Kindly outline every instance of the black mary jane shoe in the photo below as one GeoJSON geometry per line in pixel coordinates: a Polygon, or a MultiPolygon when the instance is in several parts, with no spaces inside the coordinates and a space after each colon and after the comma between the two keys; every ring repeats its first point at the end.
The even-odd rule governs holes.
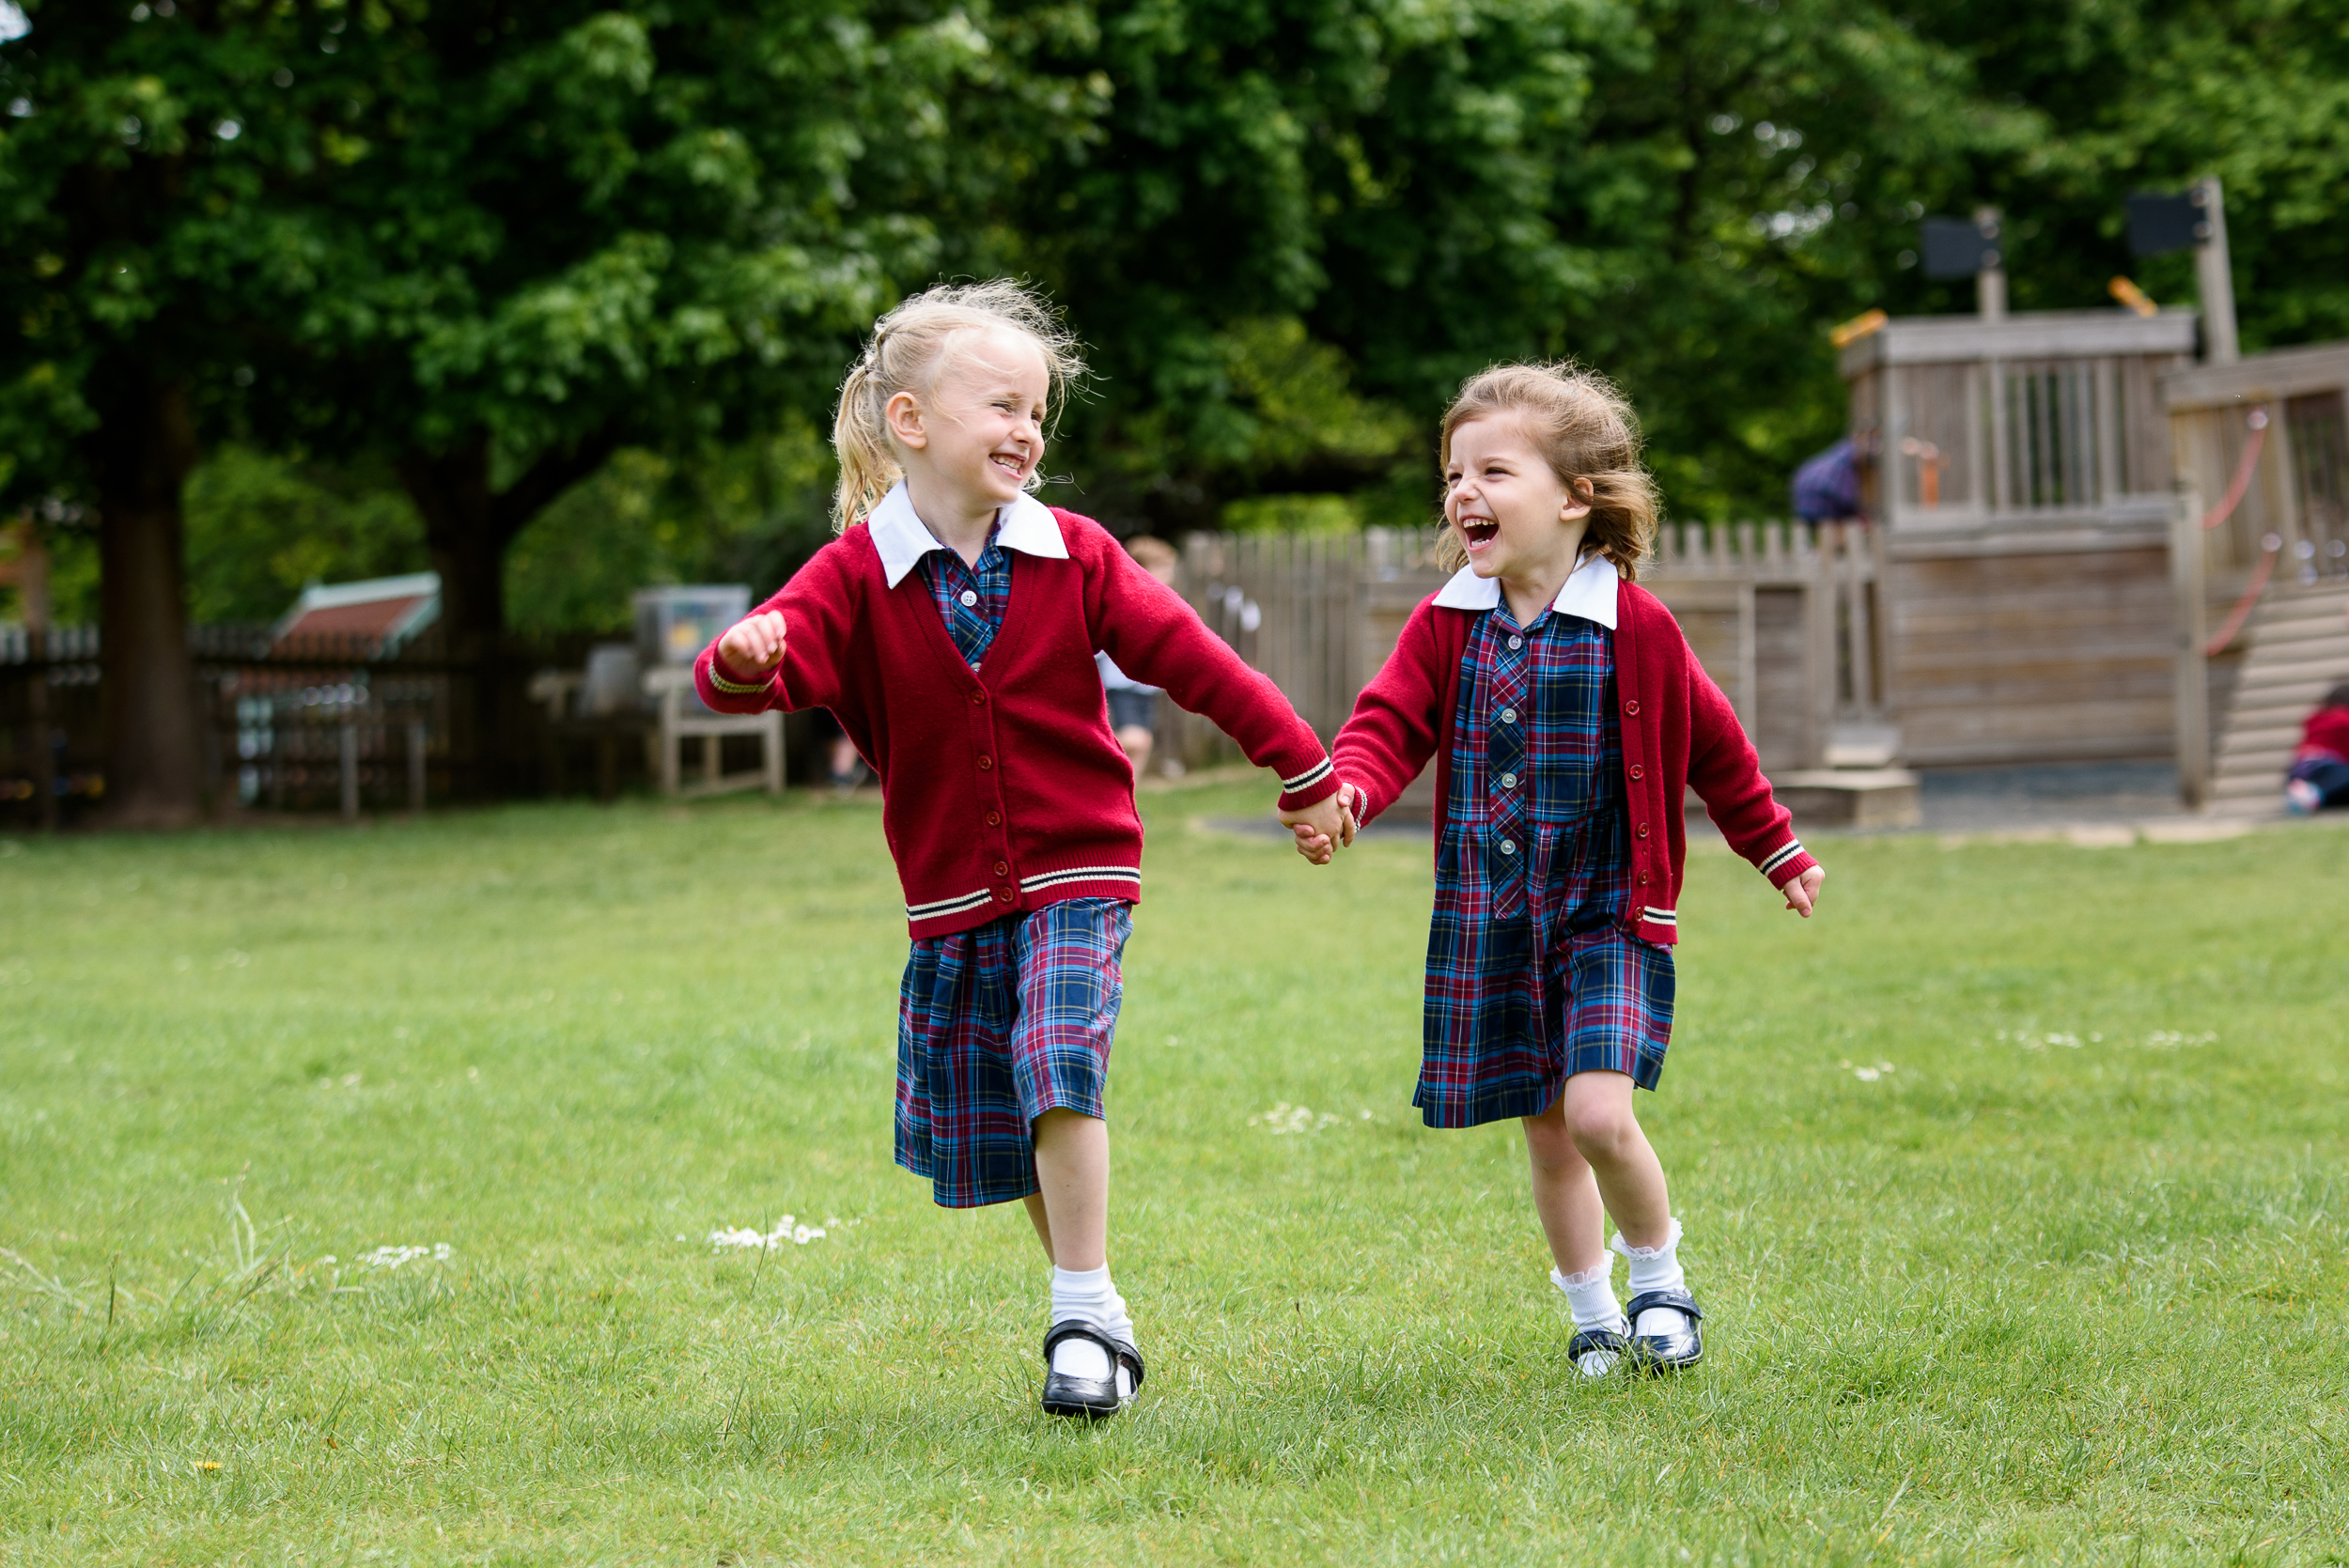
{"type": "Polygon", "coordinates": [[[1584,1329],[1577,1332],[1566,1350],[1569,1361],[1582,1377],[1596,1379],[1607,1376],[1619,1365],[1633,1357],[1632,1346],[1624,1335],[1609,1329],[1584,1329]]]}
{"type": "Polygon", "coordinates": [[[1684,1290],[1657,1290],[1636,1296],[1626,1305],[1626,1316],[1635,1328],[1643,1312],[1659,1307],[1683,1312],[1688,1320],[1686,1329],[1661,1334],[1632,1334],[1630,1343],[1633,1355],[1644,1365],[1659,1374],[1696,1366],[1703,1358],[1703,1337],[1700,1325],[1703,1315],[1691,1294],[1684,1290]]]}
{"type": "Polygon", "coordinates": [[[1055,1324],[1043,1341],[1047,1373],[1041,1404],[1046,1414],[1097,1419],[1114,1415],[1139,1391],[1144,1374],[1142,1355],[1132,1344],[1116,1341],[1091,1325],[1075,1319],[1055,1324]],[[1063,1374],[1050,1367],[1054,1350],[1060,1343],[1073,1338],[1086,1339],[1100,1346],[1112,1360],[1111,1374],[1107,1378],[1087,1378],[1063,1374]],[[1117,1388],[1117,1367],[1124,1366],[1131,1375],[1132,1392],[1121,1398],[1117,1388]]]}

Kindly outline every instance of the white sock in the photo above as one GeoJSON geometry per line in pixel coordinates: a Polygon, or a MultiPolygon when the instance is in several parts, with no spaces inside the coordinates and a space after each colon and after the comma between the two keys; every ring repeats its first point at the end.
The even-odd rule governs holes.
{"type": "MultiPolygon", "coordinates": [[[[1655,1290],[1686,1290],[1685,1274],[1675,1253],[1684,1233],[1680,1220],[1673,1219],[1665,1244],[1656,1248],[1635,1248],[1627,1245],[1619,1231],[1612,1246],[1629,1261],[1628,1288],[1633,1297],[1655,1290]]],[[[1633,1331],[1639,1334],[1661,1334],[1684,1332],[1689,1325],[1686,1314],[1674,1308],[1651,1308],[1641,1312],[1633,1331]]]]}
{"type": "MultiPolygon", "coordinates": [[[[1075,1271],[1053,1266],[1050,1276],[1051,1320],[1054,1325],[1074,1319],[1087,1323],[1119,1343],[1133,1343],[1133,1327],[1124,1300],[1114,1288],[1107,1265],[1092,1271],[1075,1271]]],[[[1097,1344],[1082,1338],[1070,1338],[1054,1348],[1051,1368],[1064,1375],[1097,1379],[1111,1376],[1112,1358],[1097,1344]]],[[[1121,1366],[1117,1369],[1120,1394],[1130,1393],[1130,1374],[1121,1366]]]]}
{"type": "Polygon", "coordinates": [[[1611,1258],[1590,1270],[1570,1275],[1552,1269],[1550,1281],[1567,1297],[1577,1330],[1596,1329],[1626,1333],[1629,1330],[1611,1285],[1611,1258]]]}

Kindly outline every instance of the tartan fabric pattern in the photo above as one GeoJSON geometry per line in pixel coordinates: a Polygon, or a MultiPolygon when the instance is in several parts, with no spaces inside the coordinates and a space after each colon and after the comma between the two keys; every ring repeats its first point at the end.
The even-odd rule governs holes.
{"type": "Polygon", "coordinates": [[[894,1140],[896,1164],[932,1181],[934,1202],[949,1208],[975,1207],[1020,1199],[1037,1191],[1031,1129],[1035,1116],[1054,1108],[1102,1117],[1108,1062],[1122,999],[1121,954],[1131,929],[1131,907],[1119,900],[1091,898],[1060,902],[960,932],[914,940],[901,988],[894,1140]]]}
{"type": "Polygon", "coordinates": [[[974,565],[965,563],[955,551],[942,546],[925,554],[919,567],[957,651],[975,673],[999,630],[1010,596],[1012,552],[1000,544],[1001,520],[991,527],[987,543],[974,565]]]}
{"type": "Polygon", "coordinates": [[[1544,1111],[1575,1071],[1623,1071],[1643,1088],[1656,1086],[1670,1034],[1675,984],[1671,951],[1632,935],[1636,914],[1610,631],[1593,621],[1549,610],[1522,629],[1504,601],[1483,615],[1465,644],[1451,755],[1449,813],[1439,846],[1423,1007],[1423,1064],[1414,1101],[1429,1126],[1462,1127],[1544,1111]]]}

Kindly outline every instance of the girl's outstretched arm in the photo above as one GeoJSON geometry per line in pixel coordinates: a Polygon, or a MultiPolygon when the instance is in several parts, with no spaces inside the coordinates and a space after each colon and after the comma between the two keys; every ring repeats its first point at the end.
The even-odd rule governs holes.
{"type": "Polygon", "coordinates": [[[1758,755],[1732,704],[1690,652],[1686,657],[1690,729],[1688,779],[1730,846],[1759,868],[1786,899],[1787,907],[1808,919],[1826,874],[1795,835],[1790,813],[1776,801],[1769,783],[1760,770],[1758,755]]]}
{"type": "Polygon", "coordinates": [[[1071,552],[1085,562],[1088,613],[1096,650],[1106,652],[1127,675],[1160,688],[1183,709],[1207,717],[1235,740],[1253,764],[1275,769],[1283,783],[1279,808],[1285,814],[1299,812],[1335,796],[1338,787],[1322,743],[1271,680],[1241,660],[1174,591],[1150,575],[1097,522],[1062,513],[1071,552]]]}
{"type": "Polygon", "coordinates": [[[769,599],[701,652],[694,668],[696,689],[704,703],[719,712],[744,713],[839,705],[844,652],[856,612],[855,578],[844,540],[833,540],[769,599]]]}

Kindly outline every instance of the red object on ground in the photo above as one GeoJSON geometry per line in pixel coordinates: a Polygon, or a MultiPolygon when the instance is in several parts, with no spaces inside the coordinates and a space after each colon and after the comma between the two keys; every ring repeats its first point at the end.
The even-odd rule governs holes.
{"type": "Polygon", "coordinates": [[[2304,722],[2302,738],[2295,755],[2295,762],[2315,755],[2349,761],[2349,707],[2318,707],[2304,722]]]}
{"type": "MultiPolygon", "coordinates": [[[[1817,863],[1795,838],[1790,813],[1778,804],[1731,703],[1700,666],[1670,612],[1652,594],[1626,582],[1618,588],[1618,621],[1613,643],[1632,871],[1640,909],[1635,934],[1651,942],[1676,941],[1676,905],[1685,865],[1684,792],[1692,784],[1732,847],[1782,887],[1817,863]]],[[[1477,611],[1438,607],[1432,595],[1414,611],[1388,661],[1361,696],[1334,748],[1337,777],[1368,792],[1365,821],[1391,806],[1433,757],[1436,768],[1436,838],[1440,845],[1449,802],[1449,763],[1462,654],[1477,611]]]]}
{"type": "MultiPolygon", "coordinates": [[[[1222,727],[1252,761],[1281,773],[1284,809],[1316,803],[1337,790],[1323,746],[1268,677],[1248,667],[1172,589],[1157,581],[1094,520],[1053,507],[1069,557],[1018,556],[1003,626],[975,674],[959,655],[918,572],[891,588],[866,523],[850,526],[754,613],[781,612],[786,618],[786,660],[758,691],[731,694],[711,684],[715,642],[695,661],[700,698],[719,712],[828,707],[882,782],[885,831],[901,877],[912,936],[922,938],[971,929],[1013,912],[1081,896],[1138,900],[1143,833],[1134,800],[1132,767],[1111,733],[1095,651],[1222,727]]],[[[722,666],[716,672],[736,686],[750,684],[722,666]]]]}

